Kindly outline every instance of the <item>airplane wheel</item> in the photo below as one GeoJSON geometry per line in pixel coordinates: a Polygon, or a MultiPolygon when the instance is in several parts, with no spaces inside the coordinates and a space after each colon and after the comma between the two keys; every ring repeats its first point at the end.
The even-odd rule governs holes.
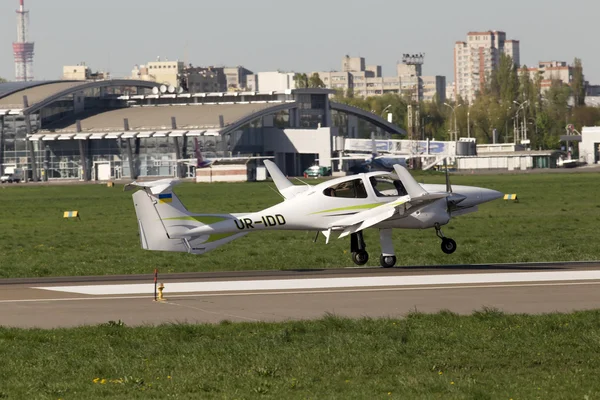
{"type": "Polygon", "coordinates": [[[444,238],[442,241],[441,247],[442,251],[446,254],[452,254],[456,251],[457,247],[457,245],[455,241],[449,238],[444,238]]]}
{"type": "Polygon", "coordinates": [[[395,266],[397,260],[396,256],[386,256],[382,255],[380,255],[380,265],[384,268],[391,268],[395,266]]]}
{"type": "Polygon", "coordinates": [[[361,251],[353,253],[352,254],[352,259],[355,264],[360,266],[364,265],[368,262],[369,258],[368,253],[365,251],[361,251]]]}

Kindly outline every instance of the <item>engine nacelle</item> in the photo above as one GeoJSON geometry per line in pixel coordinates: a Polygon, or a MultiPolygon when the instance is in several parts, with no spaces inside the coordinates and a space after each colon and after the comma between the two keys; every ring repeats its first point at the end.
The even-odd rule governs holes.
{"type": "Polygon", "coordinates": [[[450,216],[447,211],[446,200],[441,200],[418,211],[412,214],[412,217],[418,222],[419,228],[424,229],[432,228],[437,224],[442,225],[446,225],[450,220],[450,216]]]}

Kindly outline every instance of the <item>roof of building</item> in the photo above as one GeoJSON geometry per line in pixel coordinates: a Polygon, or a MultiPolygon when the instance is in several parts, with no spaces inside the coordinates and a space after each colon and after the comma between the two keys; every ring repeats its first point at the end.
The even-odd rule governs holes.
{"type": "Polygon", "coordinates": [[[67,96],[76,92],[94,88],[109,87],[136,87],[151,88],[157,85],[155,82],[144,81],[131,79],[116,79],[114,80],[80,81],[53,81],[21,82],[5,84],[1,84],[3,90],[0,94],[0,108],[5,109],[18,109],[28,114],[36,111],[63,97],[67,96]],[[23,96],[27,96],[27,108],[23,103],[23,96]],[[8,85],[5,90],[3,85],[8,85]]]}
{"type": "Polygon", "coordinates": [[[31,87],[48,84],[53,83],[58,81],[26,81],[24,82],[20,81],[18,82],[8,82],[0,83],[0,98],[1,98],[11,93],[25,89],[31,87]]]}
{"type": "Polygon", "coordinates": [[[4,108],[25,108],[23,105],[23,96],[27,96],[29,105],[32,105],[58,92],[86,83],[85,81],[52,81],[50,82],[14,82],[17,83],[29,84],[27,85],[13,85],[13,89],[0,94],[0,106],[4,108]]]}
{"type": "MultiPolygon", "coordinates": [[[[250,104],[229,104],[162,106],[150,106],[125,108],[110,110],[92,115],[88,114],[79,115],[82,132],[103,132],[124,130],[124,119],[128,118],[129,130],[141,130],[172,129],[171,117],[175,117],[178,129],[220,129],[220,118],[222,114],[224,126],[230,125],[250,115],[259,113],[275,106],[270,103],[252,103],[250,104]]],[[[72,119],[56,122],[39,133],[50,131],[61,132],[76,132],[76,120],[72,119]]]]}

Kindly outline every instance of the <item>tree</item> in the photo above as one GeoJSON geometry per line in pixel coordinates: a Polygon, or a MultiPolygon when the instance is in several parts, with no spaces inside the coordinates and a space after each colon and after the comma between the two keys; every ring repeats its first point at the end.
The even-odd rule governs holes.
{"type": "Polygon", "coordinates": [[[296,73],[293,79],[295,83],[296,88],[300,89],[309,87],[309,80],[307,74],[303,73],[296,73]]]}
{"type": "Polygon", "coordinates": [[[585,104],[585,97],[586,91],[582,64],[581,59],[575,58],[574,62],[573,71],[573,76],[571,84],[571,88],[572,94],[574,98],[574,103],[575,107],[584,106],[585,104]]]}
{"type": "Polygon", "coordinates": [[[8,81],[7,80],[1,77],[0,78],[0,83],[4,83],[8,81]]]}
{"type": "Polygon", "coordinates": [[[518,98],[519,80],[517,69],[511,57],[503,53],[500,56],[498,67],[492,71],[487,90],[494,96],[500,99],[504,105],[509,105],[518,98]]]}
{"type": "Polygon", "coordinates": [[[325,88],[326,86],[324,82],[321,79],[318,73],[313,73],[309,79],[308,77],[308,87],[311,88],[325,88]]]}

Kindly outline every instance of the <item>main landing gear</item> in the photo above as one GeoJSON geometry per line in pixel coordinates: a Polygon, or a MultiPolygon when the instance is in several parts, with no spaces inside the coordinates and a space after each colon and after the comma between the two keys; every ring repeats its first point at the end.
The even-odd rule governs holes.
{"type": "Polygon", "coordinates": [[[442,240],[441,247],[442,251],[446,254],[452,254],[456,251],[457,247],[457,246],[456,242],[452,239],[450,238],[446,238],[442,232],[439,224],[436,224],[435,227],[436,231],[436,235],[442,240]]]}
{"type": "Polygon", "coordinates": [[[351,234],[351,247],[352,259],[355,264],[361,266],[365,265],[368,262],[369,258],[368,252],[366,250],[366,244],[365,244],[362,231],[351,234]]]}
{"type": "MultiPolygon", "coordinates": [[[[390,268],[394,267],[397,261],[394,251],[392,236],[392,229],[380,229],[380,237],[381,249],[382,251],[379,258],[380,264],[384,268],[390,268]]],[[[359,232],[351,234],[351,247],[352,259],[355,264],[361,266],[366,265],[369,259],[369,255],[366,250],[366,245],[363,238],[363,232],[359,230],[359,232]]],[[[439,224],[435,224],[436,235],[442,240],[441,247],[442,251],[446,254],[453,254],[457,248],[457,244],[453,239],[445,237],[439,224]]]]}
{"type": "MultiPolygon", "coordinates": [[[[385,268],[391,268],[395,266],[397,259],[394,253],[392,238],[392,229],[380,229],[380,236],[382,251],[379,259],[380,261],[380,265],[385,268]]],[[[366,245],[364,241],[362,231],[352,234],[351,235],[351,247],[352,259],[355,264],[361,266],[365,265],[369,261],[369,256],[366,250],[366,245]]]]}

